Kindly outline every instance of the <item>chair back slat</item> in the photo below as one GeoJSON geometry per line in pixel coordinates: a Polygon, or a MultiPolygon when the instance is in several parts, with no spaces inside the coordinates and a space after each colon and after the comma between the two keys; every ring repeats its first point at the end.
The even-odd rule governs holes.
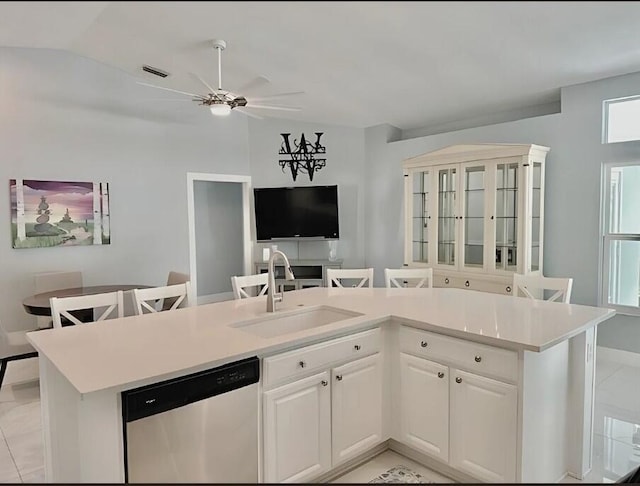
{"type": "MultiPolygon", "coordinates": [[[[34,274],[34,281],[35,293],[38,294],[62,289],[75,288],[83,287],[83,279],[82,272],[78,271],[48,271],[34,274]]],[[[37,317],[38,328],[50,328],[52,325],[52,317],[37,317]]]]}
{"type": "MultiPolygon", "coordinates": [[[[182,284],[190,281],[190,277],[189,274],[174,271],[170,271],[168,275],[166,286],[170,286],[178,284],[182,284]]],[[[162,303],[162,307],[161,310],[163,311],[172,309],[175,303],[176,298],[165,298],[162,303]]],[[[195,303],[195,298],[192,302],[195,303]]]]}
{"type": "Polygon", "coordinates": [[[262,286],[257,295],[260,296],[265,295],[268,289],[268,273],[262,273],[258,274],[243,276],[232,276],[231,281],[234,295],[234,299],[239,299],[253,297],[245,289],[262,286]]]}
{"type": "Polygon", "coordinates": [[[417,280],[414,288],[420,288],[424,287],[428,288],[432,288],[433,284],[433,270],[430,268],[411,268],[393,269],[385,268],[385,286],[388,288],[396,287],[400,288],[404,288],[408,286],[406,283],[407,280],[417,280]]]}
{"type": "Polygon", "coordinates": [[[357,288],[367,287],[372,289],[373,285],[373,278],[374,270],[373,268],[361,269],[334,269],[328,268],[326,271],[326,281],[327,287],[334,287],[344,288],[342,279],[349,280],[355,280],[360,279],[357,283],[352,285],[352,287],[357,288]]]}
{"type": "Polygon", "coordinates": [[[513,287],[513,296],[520,296],[521,293],[526,298],[569,303],[571,297],[573,278],[565,278],[534,276],[514,274],[513,287]],[[556,291],[552,295],[545,299],[545,291],[556,291]]]}
{"type": "Polygon", "coordinates": [[[181,306],[187,308],[190,304],[190,297],[191,291],[190,282],[189,281],[180,284],[144,289],[134,289],[133,292],[137,315],[143,315],[147,311],[146,313],[155,313],[159,311],[165,311],[174,310],[181,306]],[[164,303],[171,298],[171,305],[167,307],[164,303]],[[163,305],[157,304],[161,300],[163,301],[163,305]],[[150,302],[153,301],[153,306],[150,302]]]}
{"type": "Polygon", "coordinates": [[[96,309],[106,307],[106,310],[97,318],[90,322],[95,322],[103,320],[112,315],[116,310],[116,317],[123,317],[123,291],[61,298],[51,297],[50,304],[54,328],[58,328],[62,327],[61,317],[63,316],[76,325],[85,324],[69,312],[77,310],[96,309]]]}

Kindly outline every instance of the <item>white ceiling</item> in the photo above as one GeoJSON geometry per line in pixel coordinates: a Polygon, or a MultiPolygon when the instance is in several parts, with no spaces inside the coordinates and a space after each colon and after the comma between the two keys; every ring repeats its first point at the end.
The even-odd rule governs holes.
{"type": "MultiPolygon", "coordinates": [[[[260,75],[271,81],[262,94],[302,90],[306,93],[286,100],[304,108],[300,113],[276,112],[279,117],[360,127],[388,123],[407,130],[558,101],[560,87],[640,70],[640,2],[230,2],[0,2],[0,46],[43,47],[69,50],[119,68],[149,82],[188,91],[203,92],[187,74],[194,71],[214,85],[217,74],[216,53],[210,46],[211,39],[222,38],[229,44],[223,54],[223,87],[233,91],[260,75]],[[173,73],[166,81],[142,72],[141,64],[149,64],[173,73]]],[[[162,97],[164,93],[149,88],[151,97],[162,97]]]]}

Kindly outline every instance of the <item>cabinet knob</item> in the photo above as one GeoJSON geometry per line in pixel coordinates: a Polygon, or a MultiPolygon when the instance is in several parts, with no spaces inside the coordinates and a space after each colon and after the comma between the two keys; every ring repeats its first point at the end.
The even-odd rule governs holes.
{"type": "Polygon", "coordinates": [[[354,347],[355,351],[359,351],[361,348],[361,346],[359,345],[354,345],[354,347]]]}
{"type": "Polygon", "coordinates": [[[506,290],[507,293],[511,293],[512,289],[511,286],[507,286],[505,290],[506,290]]]}
{"type": "Polygon", "coordinates": [[[438,378],[442,379],[443,377],[444,379],[444,372],[438,372],[438,378]]]}
{"type": "Polygon", "coordinates": [[[449,284],[449,278],[445,278],[445,284],[449,284]]]}
{"type": "Polygon", "coordinates": [[[338,381],[342,381],[343,378],[342,375],[336,375],[336,380],[338,381]]]}
{"type": "Polygon", "coordinates": [[[468,279],[466,282],[465,280],[465,287],[469,287],[470,285],[470,283],[468,279]]]}
{"type": "Polygon", "coordinates": [[[301,368],[305,368],[306,366],[306,362],[304,361],[299,361],[299,365],[301,368]]]}
{"type": "Polygon", "coordinates": [[[329,383],[325,380],[322,380],[321,383],[321,385],[326,387],[328,384],[329,383]]]}
{"type": "Polygon", "coordinates": [[[421,345],[422,348],[426,348],[428,345],[429,344],[425,341],[421,341],[420,345],[421,345]]]}
{"type": "Polygon", "coordinates": [[[458,384],[462,382],[462,378],[458,377],[456,377],[455,381],[457,382],[455,383],[459,383],[458,384]]]}
{"type": "Polygon", "coordinates": [[[475,356],[475,362],[480,363],[482,360],[481,356],[475,356]]]}

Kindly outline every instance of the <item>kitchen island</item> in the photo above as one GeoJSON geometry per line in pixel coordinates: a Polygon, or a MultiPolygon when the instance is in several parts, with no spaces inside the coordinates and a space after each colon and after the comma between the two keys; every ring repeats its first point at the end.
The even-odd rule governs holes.
{"type": "MultiPolygon", "coordinates": [[[[266,297],[223,302],[156,314],[124,318],[86,325],[31,333],[27,337],[39,352],[46,480],[58,482],[122,482],[126,479],[121,392],[201,371],[256,355],[262,362],[260,406],[264,411],[261,428],[259,481],[314,480],[364,458],[371,451],[390,446],[456,478],[513,482],[556,481],[568,473],[580,478],[590,470],[596,326],[614,315],[611,309],[538,301],[459,289],[339,289],[315,288],[286,293],[276,313],[266,314],[266,297]],[[309,474],[284,478],[272,467],[278,460],[269,423],[270,406],[291,380],[306,381],[347,360],[341,356],[323,358],[321,363],[278,374],[278,363],[287,363],[288,357],[309,356],[316,348],[376,329],[381,333],[367,359],[380,354],[379,371],[382,389],[378,432],[343,456],[333,451],[327,462],[308,469],[309,474]],[[424,434],[420,417],[407,418],[416,413],[402,397],[418,397],[419,390],[410,389],[412,370],[434,370],[446,390],[439,388],[447,402],[432,405],[446,415],[446,435],[433,440],[415,439],[424,434]],[[460,443],[493,446],[476,419],[478,410],[461,410],[466,400],[488,396],[514,416],[508,424],[490,424],[497,417],[480,421],[500,428],[510,447],[495,452],[496,457],[474,456],[474,452],[461,449],[460,443]],[[341,319],[321,325],[304,318],[304,314],[318,308],[345,314],[341,319]],[[455,437],[456,425],[465,421],[470,428],[480,427],[474,436],[455,437]],[[467,399],[456,399],[456,384],[460,384],[467,399]],[[283,328],[275,318],[288,318],[283,328]],[[513,461],[502,458],[513,453],[513,461]],[[287,317],[299,313],[300,319],[287,317]]],[[[421,410],[430,410],[429,394],[421,404],[421,410]]]]}

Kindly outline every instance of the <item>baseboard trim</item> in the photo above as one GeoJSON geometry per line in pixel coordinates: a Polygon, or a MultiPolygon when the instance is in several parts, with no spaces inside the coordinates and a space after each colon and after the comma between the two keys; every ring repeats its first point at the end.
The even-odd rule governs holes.
{"type": "Polygon", "coordinates": [[[334,468],[329,472],[324,474],[313,480],[314,483],[328,483],[349,472],[355,469],[367,461],[389,449],[388,440],[359,455],[334,468]]]}
{"type": "Polygon", "coordinates": [[[596,346],[596,359],[600,359],[614,362],[629,366],[640,367],[640,353],[638,353],[601,346],[596,346]]]}
{"type": "Polygon", "coordinates": [[[230,300],[233,300],[234,297],[233,292],[226,292],[222,293],[212,294],[200,296],[197,297],[197,305],[201,305],[213,303],[230,300]]]}
{"type": "Polygon", "coordinates": [[[477,479],[460,472],[443,463],[432,458],[427,455],[417,451],[412,448],[393,439],[389,439],[389,449],[410,459],[442,475],[450,478],[460,483],[477,483],[482,482],[477,479]]]}

